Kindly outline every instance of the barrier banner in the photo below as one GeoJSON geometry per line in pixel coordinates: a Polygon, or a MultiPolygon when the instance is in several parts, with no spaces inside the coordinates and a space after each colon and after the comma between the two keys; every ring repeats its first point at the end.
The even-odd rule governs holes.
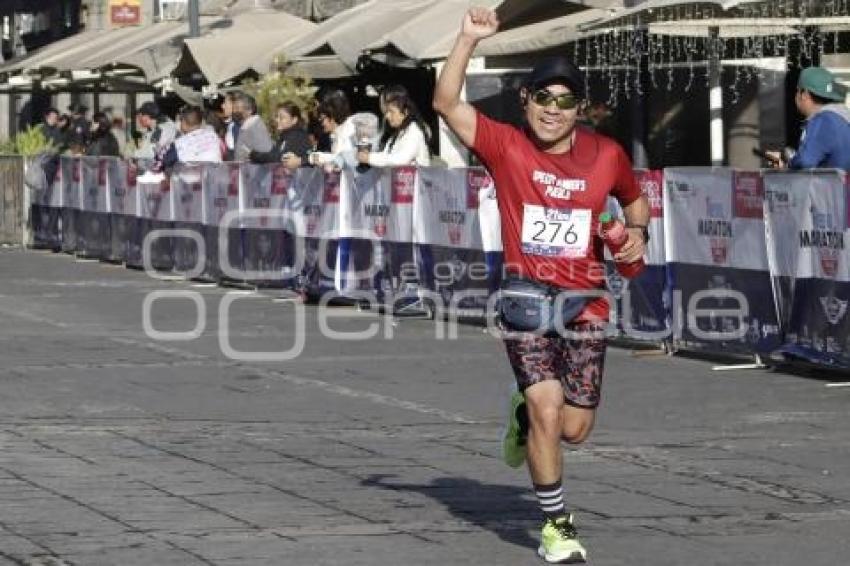
{"type": "MultiPolygon", "coordinates": [[[[419,168],[421,178],[414,201],[413,240],[417,244],[419,276],[420,285],[439,294],[445,304],[455,308],[479,308],[486,303],[491,275],[488,271],[482,240],[482,232],[478,216],[479,192],[493,184],[483,169],[463,169],[419,168]],[[461,292],[460,300],[452,296],[461,292]]],[[[488,243],[495,243],[495,238],[489,232],[488,243]]],[[[490,218],[488,229],[493,229],[492,216],[490,218]]]]}
{"type": "Polygon", "coordinates": [[[418,295],[419,281],[416,261],[415,246],[413,242],[413,209],[418,186],[421,181],[420,169],[412,166],[390,168],[381,181],[389,184],[392,226],[396,231],[388,233],[380,248],[383,258],[377,258],[375,264],[380,269],[374,286],[382,297],[391,289],[396,296],[403,296],[408,298],[401,301],[395,301],[394,308],[403,308],[406,301],[418,295]]]}
{"type": "Polygon", "coordinates": [[[301,270],[292,285],[314,298],[324,291],[333,289],[334,270],[337,250],[336,242],[339,229],[339,174],[327,174],[320,168],[301,168],[296,171],[288,188],[285,207],[290,213],[295,239],[294,245],[301,255],[301,270]]]}
{"type": "MultiPolygon", "coordinates": [[[[219,256],[220,234],[224,232],[227,245],[225,252],[232,269],[242,271],[242,249],[238,213],[240,209],[240,172],[238,163],[209,163],[204,165],[202,180],[202,213],[203,235],[206,246],[205,268],[202,276],[212,280],[222,280],[224,276],[219,256]],[[223,226],[225,218],[232,218],[227,226],[223,226]]],[[[233,279],[238,273],[231,271],[229,278],[233,279]]]]}
{"type": "MultiPolygon", "coordinates": [[[[649,201],[650,209],[649,235],[650,239],[644,259],[646,264],[645,270],[637,277],[631,280],[619,275],[609,252],[606,247],[606,285],[617,305],[617,323],[618,331],[627,338],[651,340],[645,333],[657,337],[654,341],[663,340],[671,323],[669,313],[670,297],[664,243],[663,170],[635,170],[635,176],[643,193],[649,201]]],[[[609,198],[609,212],[622,219],[624,213],[615,198],[609,198]]]]}
{"type": "Polygon", "coordinates": [[[56,161],[56,172],[52,183],[48,184],[43,190],[31,190],[31,217],[34,246],[49,249],[56,251],[60,250],[62,246],[60,219],[63,205],[62,200],[63,192],[61,168],[58,155],[51,158],[56,161]]]}
{"type": "Polygon", "coordinates": [[[110,158],[90,157],[82,157],[80,161],[82,190],[81,214],[80,218],[81,223],[78,227],[78,239],[77,250],[87,257],[106,259],[111,251],[111,243],[109,209],[109,180],[108,169],[110,158]]]}
{"type": "Polygon", "coordinates": [[[193,270],[199,260],[199,251],[198,244],[190,235],[203,238],[203,203],[202,186],[203,164],[184,164],[176,165],[171,176],[171,190],[173,194],[174,212],[174,228],[185,232],[186,236],[175,236],[173,240],[174,270],[178,272],[188,272],[193,270]]]}
{"type": "Polygon", "coordinates": [[[240,217],[240,225],[243,231],[244,255],[243,265],[246,272],[255,272],[259,276],[256,282],[265,286],[280,286],[284,284],[284,278],[291,279],[289,272],[284,273],[286,266],[291,266],[292,250],[292,228],[287,221],[286,199],[289,187],[292,182],[292,174],[281,164],[246,164],[241,165],[241,178],[243,197],[243,212],[240,217]]]}
{"type": "Polygon", "coordinates": [[[489,293],[496,292],[499,288],[503,276],[504,258],[501,235],[501,225],[496,190],[493,180],[485,169],[476,167],[466,170],[469,206],[474,206],[477,192],[478,216],[487,273],[487,288],[489,293]]]}
{"type": "Polygon", "coordinates": [[[322,235],[319,257],[319,277],[318,286],[319,292],[330,290],[342,291],[345,285],[341,265],[347,265],[350,252],[350,237],[343,237],[344,233],[350,232],[350,220],[343,215],[342,211],[348,209],[347,199],[349,198],[347,190],[343,190],[344,177],[341,172],[323,170],[322,176],[323,188],[323,202],[327,214],[336,216],[335,231],[322,235]],[[323,262],[322,246],[331,260],[328,264],[323,262]]]}
{"type": "Polygon", "coordinates": [[[416,184],[416,169],[412,168],[384,169],[372,168],[363,173],[355,173],[349,170],[344,173],[348,186],[352,187],[349,215],[352,232],[343,235],[358,238],[373,239],[381,241],[404,242],[411,242],[411,232],[413,192],[416,184]]]}
{"type": "MultiPolygon", "coordinates": [[[[354,238],[358,237],[362,240],[368,240],[367,234],[372,236],[357,210],[358,194],[377,184],[377,177],[381,174],[381,169],[369,168],[357,173],[353,168],[346,167],[339,174],[338,180],[339,210],[339,223],[338,242],[334,273],[334,287],[340,295],[352,291],[364,291],[369,289],[368,281],[374,274],[372,248],[359,243],[354,250],[354,238]],[[356,226],[355,221],[360,221],[356,226]]],[[[334,173],[326,173],[326,182],[329,192],[333,192],[334,173]]],[[[386,230],[386,218],[377,222],[386,230]]]]}
{"type": "MultiPolygon", "coordinates": [[[[143,254],[145,252],[144,241],[151,233],[162,230],[173,229],[174,209],[173,194],[171,190],[170,179],[165,175],[148,172],[136,178],[137,188],[139,195],[139,221],[140,229],[136,236],[143,254]]],[[[148,260],[150,265],[155,269],[161,271],[169,271],[173,269],[173,238],[169,236],[158,236],[154,235],[150,243],[149,250],[151,256],[148,260]]],[[[139,266],[144,265],[144,257],[130,257],[127,262],[139,266]]]]}
{"type": "MultiPolygon", "coordinates": [[[[396,168],[327,172],[320,168],[304,168],[292,173],[277,164],[261,165],[230,163],[177,166],[170,178],[150,172],[139,176],[133,163],[109,158],[61,157],[54,183],[46,190],[31,193],[35,240],[41,245],[141,266],[144,236],[157,229],[178,227],[202,233],[207,253],[201,260],[193,238],[160,237],[153,241],[151,262],[156,269],[186,271],[204,260],[204,276],[292,285],[315,296],[334,288],[420,295],[419,287],[438,293],[445,306],[479,312],[489,293],[497,289],[502,267],[501,235],[495,186],[484,169],[396,168]],[[225,274],[218,255],[222,232],[231,269],[225,274]]],[[[670,338],[719,352],[760,353],[775,351],[831,367],[850,367],[850,255],[846,249],[850,219],[850,188],[846,174],[840,171],[744,172],[713,168],[678,168],[635,173],[652,207],[646,272],[630,282],[609,271],[607,284],[617,299],[621,316],[630,304],[629,318],[620,320],[620,329],[633,338],[655,341],[670,338]]]]}
{"type": "Polygon", "coordinates": [[[135,242],[134,233],[138,231],[139,195],[136,182],[137,168],[133,162],[115,159],[109,161],[109,171],[110,205],[111,209],[110,220],[111,243],[108,258],[113,261],[125,262],[133,255],[139,256],[142,251],[138,247],[131,252],[131,247],[141,244],[135,242]]]}
{"type": "Polygon", "coordinates": [[[850,298],[850,253],[847,248],[850,201],[845,173],[837,170],[799,172],[766,172],[764,177],[766,196],[764,211],[768,255],[777,309],[784,333],[784,340],[779,352],[818,364],[846,368],[850,367],[850,317],[846,314],[850,298]]]}
{"type": "Polygon", "coordinates": [[[80,159],[71,157],[60,157],[60,170],[58,174],[62,183],[62,197],[63,207],[61,216],[62,222],[62,252],[73,253],[77,251],[77,228],[80,222],[81,194],[81,180],[80,159]]]}
{"type": "Polygon", "coordinates": [[[666,169],[664,173],[664,222],[665,248],[673,297],[671,309],[682,313],[683,329],[675,329],[675,338],[716,351],[747,353],[761,353],[773,351],[779,345],[779,327],[773,300],[764,237],[764,220],[758,204],[764,199],[760,174],[756,172],[735,172],[730,169],[692,167],[666,169]]]}
{"type": "Polygon", "coordinates": [[[344,235],[350,237],[350,252],[355,261],[349,262],[348,267],[357,271],[358,277],[346,276],[347,288],[375,291],[380,302],[386,294],[398,290],[405,275],[405,265],[412,270],[413,258],[411,237],[412,223],[412,205],[418,175],[414,167],[395,168],[370,168],[362,172],[347,169],[343,174],[344,180],[343,187],[350,189],[349,198],[343,200],[349,208],[340,212],[349,230],[344,235]]]}

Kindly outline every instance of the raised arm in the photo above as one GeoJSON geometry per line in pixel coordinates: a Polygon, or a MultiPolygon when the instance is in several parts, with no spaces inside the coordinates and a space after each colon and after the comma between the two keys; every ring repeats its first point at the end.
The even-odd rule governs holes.
{"type": "Polygon", "coordinates": [[[491,8],[473,7],[465,14],[461,30],[438,78],[433,101],[433,107],[442,117],[464,145],[472,146],[475,140],[476,126],[476,110],[468,103],[460,100],[460,96],[468,63],[479,41],[496,33],[499,23],[496,13],[491,8]]]}

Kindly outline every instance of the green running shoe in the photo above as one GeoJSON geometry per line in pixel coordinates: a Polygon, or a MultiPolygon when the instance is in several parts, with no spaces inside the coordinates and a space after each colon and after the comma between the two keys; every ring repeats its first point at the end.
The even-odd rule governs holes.
{"type": "Polygon", "coordinates": [[[527,437],[527,431],[524,431],[520,421],[527,422],[525,399],[524,395],[520,391],[515,391],[512,395],[510,401],[510,408],[507,422],[504,428],[502,438],[502,446],[503,458],[506,464],[512,468],[516,468],[522,465],[526,459],[527,449],[526,445],[527,437]]]}
{"type": "Polygon", "coordinates": [[[538,555],[549,563],[565,564],[586,562],[586,551],[579,541],[576,529],[573,524],[573,518],[570,514],[556,519],[547,519],[543,526],[541,537],[541,544],[538,550],[538,555]]]}

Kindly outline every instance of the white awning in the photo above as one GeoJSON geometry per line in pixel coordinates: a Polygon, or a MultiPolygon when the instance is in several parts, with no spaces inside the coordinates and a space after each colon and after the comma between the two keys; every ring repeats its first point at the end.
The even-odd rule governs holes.
{"type": "Polygon", "coordinates": [[[765,3],[767,0],[633,0],[630,2],[612,2],[610,7],[615,8],[619,8],[627,4],[629,7],[618,10],[614,17],[618,18],[632,15],[644,11],[683,5],[710,4],[720,7],[723,10],[729,10],[746,4],[765,3]]]}
{"type": "MultiPolygon", "coordinates": [[[[647,16],[643,24],[653,23],[654,11],[672,7],[703,5],[710,5],[718,7],[723,11],[727,11],[750,4],[766,3],[766,0],[633,0],[627,8],[612,7],[607,18],[600,22],[594,22],[581,27],[583,31],[597,30],[600,28],[617,29],[632,16],[641,15],[647,16]]],[[[700,18],[693,20],[678,18],[674,20],[668,18],[663,23],[666,27],[657,28],[662,35],[688,35],[684,33],[677,33],[676,28],[679,22],[685,21],[698,22],[696,26],[707,27],[712,18],[700,18]]],[[[762,30],[753,29],[752,33],[744,34],[737,30],[725,32],[721,29],[721,37],[742,37],[748,35],[773,35],[762,30]]],[[[781,22],[764,25],[781,28],[786,25],[781,22]]],[[[723,18],[728,21],[739,20],[739,18],[723,18]]],[[[697,35],[707,35],[707,30],[704,34],[700,31],[697,35]]]]}

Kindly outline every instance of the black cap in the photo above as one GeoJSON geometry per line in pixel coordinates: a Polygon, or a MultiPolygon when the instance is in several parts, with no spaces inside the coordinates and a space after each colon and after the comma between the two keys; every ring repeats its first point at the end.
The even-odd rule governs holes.
{"type": "Polygon", "coordinates": [[[88,107],[81,103],[74,103],[69,106],[68,109],[69,112],[74,113],[84,114],[88,111],[88,107]]]}
{"type": "Polygon", "coordinates": [[[159,117],[160,111],[158,106],[155,102],[149,101],[142,104],[138,109],[137,114],[144,115],[148,116],[155,119],[159,117]]]}
{"type": "Polygon", "coordinates": [[[554,56],[545,59],[536,65],[526,79],[525,86],[534,89],[539,89],[551,84],[563,84],[568,87],[573,94],[580,98],[585,98],[585,83],[583,74],[574,64],[564,57],[560,56],[554,56]]]}

